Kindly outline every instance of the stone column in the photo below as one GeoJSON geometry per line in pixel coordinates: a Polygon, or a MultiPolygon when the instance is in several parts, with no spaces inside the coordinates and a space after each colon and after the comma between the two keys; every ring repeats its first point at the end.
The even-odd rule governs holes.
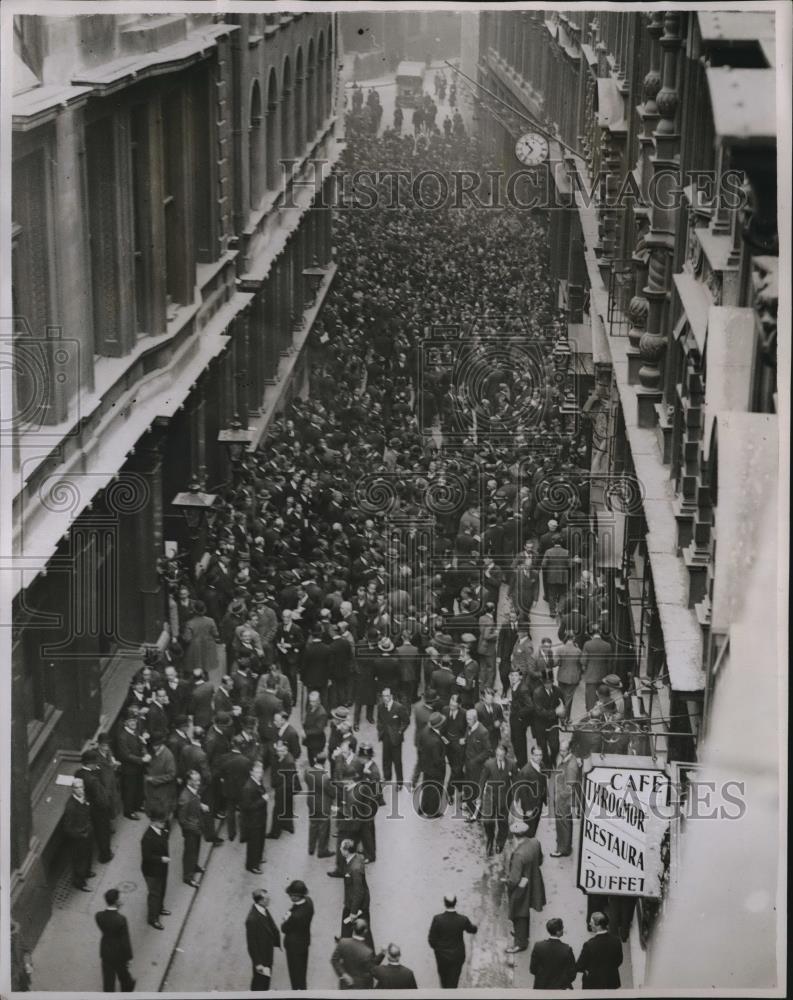
{"type": "MultiPolygon", "coordinates": [[[[664,13],[664,33],[660,41],[663,55],[662,72],[662,86],[656,98],[660,119],[653,136],[655,143],[655,155],[652,159],[654,179],[658,180],[662,174],[669,177],[656,185],[656,196],[652,199],[650,231],[645,240],[649,253],[648,283],[644,291],[649,304],[647,328],[640,340],[639,347],[643,363],[638,373],[641,384],[646,391],[644,404],[651,395],[653,404],[660,401],[661,365],[667,345],[666,319],[668,294],[670,289],[672,256],[674,252],[676,209],[668,207],[669,193],[678,182],[679,170],[676,155],[680,150],[676,121],[679,98],[676,88],[678,53],[680,49],[680,12],[669,10],[664,13]]],[[[654,408],[651,415],[639,398],[639,423],[651,427],[655,418],[654,408]]]]}
{"type": "Polygon", "coordinates": [[[136,528],[146,543],[137,547],[137,578],[139,598],[141,602],[145,641],[155,641],[159,634],[165,612],[160,579],[157,570],[157,558],[163,554],[163,512],[161,432],[154,427],[136,449],[133,468],[144,480],[148,488],[148,500],[141,508],[136,518],[136,528]]]}

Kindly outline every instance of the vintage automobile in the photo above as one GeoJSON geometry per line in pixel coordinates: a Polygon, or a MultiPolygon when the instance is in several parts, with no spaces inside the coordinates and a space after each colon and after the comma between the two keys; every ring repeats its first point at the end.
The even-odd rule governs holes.
{"type": "Polygon", "coordinates": [[[404,61],[399,63],[396,75],[397,95],[396,99],[398,107],[415,107],[422,96],[424,85],[424,77],[425,67],[423,63],[417,62],[404,61]]]}

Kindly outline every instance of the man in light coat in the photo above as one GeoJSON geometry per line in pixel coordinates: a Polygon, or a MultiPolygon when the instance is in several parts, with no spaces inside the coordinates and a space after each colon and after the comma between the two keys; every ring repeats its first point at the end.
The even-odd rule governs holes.
{"type": "Polygon", "coordinates": [[[552,774],[553,807],[556,827],[556,850],[551,853],[550,857],[563,857],[572,855],[573,818],[577,815],[581,788],[582,763],[571,751],[571,736],[567,734],[560,739],[560,758],[552,774]]]}

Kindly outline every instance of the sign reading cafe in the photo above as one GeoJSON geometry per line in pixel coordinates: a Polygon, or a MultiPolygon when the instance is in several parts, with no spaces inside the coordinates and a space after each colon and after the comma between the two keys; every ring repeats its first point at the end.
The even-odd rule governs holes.
{"type": "Polygon", "coordinates": [[[585,773],[583,789],[583,816],[581,826],[581,848],[579,856],[578,886],[586,893],[660,898],[662,866],[661,843],[669,822],[670,777],[648,758],[618,758],[628,766],[597,764],[585,773]],[[641,766],[646,759],[648,766],[641,766]]]}

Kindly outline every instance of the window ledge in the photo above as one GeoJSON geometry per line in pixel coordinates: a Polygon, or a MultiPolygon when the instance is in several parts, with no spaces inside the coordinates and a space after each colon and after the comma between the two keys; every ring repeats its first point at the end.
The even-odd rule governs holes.
{"type": "Polygon", "coordinates": [[[30,768],[46,744],[49,737],[56,726],[63,713],[60,709],[56,709],[53,705],[47,704],[45,711],[45,720],[33,720],[28,725],[28,764],[30,768]]]}

